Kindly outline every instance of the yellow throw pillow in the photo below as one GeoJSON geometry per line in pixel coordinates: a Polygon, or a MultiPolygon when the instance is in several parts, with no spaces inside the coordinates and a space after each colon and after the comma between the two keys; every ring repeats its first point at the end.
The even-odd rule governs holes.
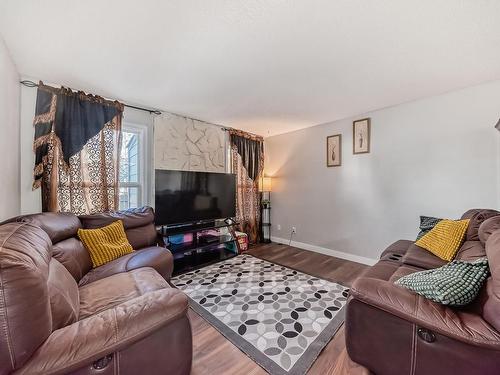
{"type": "Polygon", "coordinates": [[[462,243],[469,224],[469,219],[464,220],[442,220],[435,225],[434,228],[418,240],[415,244],[429,251],[440,258],[446,261],[451,261],[455,256],[462,243]]]}
{"type": "Polygon", "coordinates": [[[89,253],[94,268],[105,264],[124,255],[131,253],[134,251],[126,236],[122,221],[118,220],[104,227],[96,229],[78,229],[78,236],[89,253]]]}

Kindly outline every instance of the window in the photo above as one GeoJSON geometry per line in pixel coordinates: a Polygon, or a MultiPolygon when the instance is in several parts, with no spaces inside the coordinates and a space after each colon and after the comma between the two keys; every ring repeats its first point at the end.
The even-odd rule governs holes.
{"type": "Polygon", "coordinates": [[[145,195],[146,191],[145,182],[145,170],[144,166],[145,158],[145,128],[124,124],[122,135],[122,145],[120,157],[119,190],[119,210],[139,207],[145,204],[145,195]]]}

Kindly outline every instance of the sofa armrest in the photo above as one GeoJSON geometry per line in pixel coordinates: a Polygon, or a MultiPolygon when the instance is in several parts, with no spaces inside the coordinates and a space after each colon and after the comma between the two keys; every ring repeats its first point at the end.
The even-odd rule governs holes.
{"type": "Polygon", "coordinates": [[[18,370],[15,374],[60,374],[69,372],[90,364],[98,359],[127,347],[147,336],[161,327],[185,315],[188,307],[187,297],[181,292],[175,289],[160,289],[146,294],[123,303],[53,332],[23,367],[18,370]]]}
{"type": "Polygon", "coordinates": [[[403,319],[451,338],[473,345],[500,350],[500,334],[478,315],[458,308],[456,309],[436,303],[391,282],[372,278],[361,277],[354,282],[350,292],[353,298],[403,319]]]}

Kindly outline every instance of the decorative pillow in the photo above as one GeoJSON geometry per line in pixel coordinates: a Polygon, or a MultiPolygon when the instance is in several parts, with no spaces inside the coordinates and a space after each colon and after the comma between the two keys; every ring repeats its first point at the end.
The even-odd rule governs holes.
{"type": "Polygon", "coordinates": [[[402,277],[394,283],[413,291],[426,298],[444,305],[459,306],[467,305],[475,299],[489,273],[489,270],[487,258],[482,258],[472,262],[468,262],[455,260],[439,268],[417,272],[402,277]]]}
{"type": "Polygon", "coordinates": [[[89,253],[94,268],[98,267],[122,256],[133,252],[133,249],[126,236],[122,220],[117,220],[111,224],[101,228],[95,229],[78,229],[78,236],[89,253]]]}
{"type": "Polygon", "coordinates": [[[455,221],[451,220],[443,219],[434,226],[434,228],[417,241],[414,243],[418,246],[424,248],[445,261],[451,261],[455,256],[464,239],[467,228],[468,227],[469,219],[455,221]]]}
{"type": "Polygon", "coordinates": [[[418,234],[416,239],[417,241],[431,230],[433,229],[435,225],[443,219],[439,218],[424,216],[420,216],[420,224],[419,229],[420,227],[420,231],[418,234]]]}

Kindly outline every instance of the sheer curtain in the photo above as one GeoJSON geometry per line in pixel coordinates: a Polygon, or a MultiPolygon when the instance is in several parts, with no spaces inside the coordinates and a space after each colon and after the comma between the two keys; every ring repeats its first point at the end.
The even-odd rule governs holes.
{"type": "Polygon", "coordinates": [[[76,214],[86,214],[117,209],[119,200],[118,178],[119,172],[119,155],[121,144],[121,126],[123,107],[121,103],[104,100],[100,97],[70,90],[66,88],[56,88],[44,85],[40,82],[38,89],[34,125],[35,129],[34,150],[36,156],[33,189],[42,188],[42,210],[54,212],[72,212],[76,214]]]}
{"type": "Polygon", "coordinates": [[[262,137],[257,136],[244,132],[236,130],[230,130],[232,166],[232,172],[236,174],[237,181],[236,212],[237,219],[240,224],[240,230],[247,233],[250,243],[258,243],[260,235],[260,203],[258,187],[258,182],[263,170],[264,157],[263,142],[262,137]]]}

